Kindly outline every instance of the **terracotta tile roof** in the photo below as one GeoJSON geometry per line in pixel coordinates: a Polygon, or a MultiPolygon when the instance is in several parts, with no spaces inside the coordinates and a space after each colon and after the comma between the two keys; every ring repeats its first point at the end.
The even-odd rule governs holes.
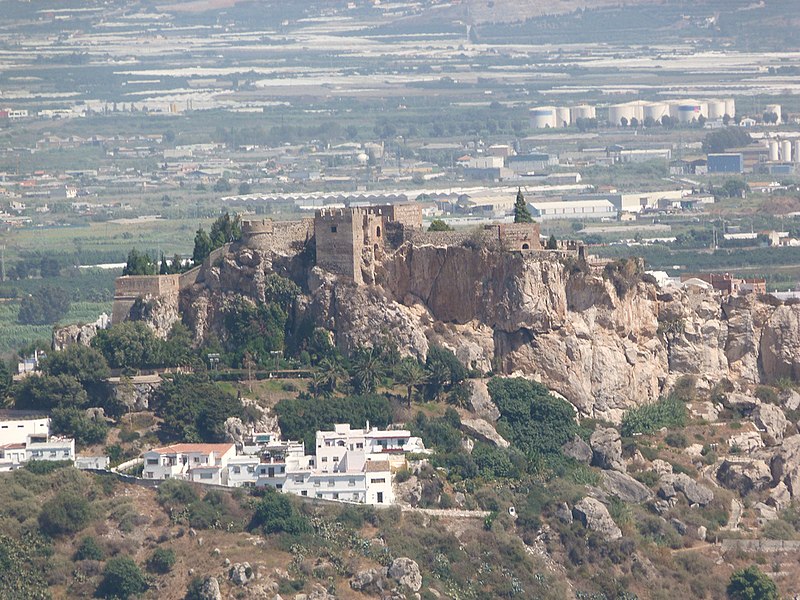
{"type": "Polygon", "coordinates": [[[390,471],[390,465],[388,461],[367,461],[364,467],[364,471],[368,473],[371,472],[386,472],[390,471]]]}
{"type": "Polygon", "coordinates": [[[234,445],[233,443],[217,444],[202,444],[180,443],[164,447],[152,449],[151,452],[156,452],[160,454],[168,454],[179,453],[183,454],[192,453],[197,453],[208,454],[212,452],[218,455],[228,452],[234,445]]]}

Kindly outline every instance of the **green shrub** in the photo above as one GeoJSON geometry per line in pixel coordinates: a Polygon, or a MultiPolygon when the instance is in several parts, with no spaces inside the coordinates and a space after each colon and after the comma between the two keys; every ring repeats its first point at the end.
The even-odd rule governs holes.
{"type": "Polygon", "coordinates": [[[159,485],[157,492],[157,500],[163,506],[168,505],[179,506],[186,505],[197,500],[198,496],[194,488],[189,484],[185,482],[176,480],[167,480],[159,485]]]}
{"type": "Polygon", "coordinates": [[[160,548],[156,548],[147,561],[147,569],[154,573],[165,574],[171,571],[176,561],[176,557],[175,553],[172,549],[160,548]]]}
{"type": "Polygon", "coordinates": [[[732,600],[779,600],[779,594],[775,583],[755,565],[734,572],[729,582],[727,589],[728,597],[732,600]]]}
{"type": "Polygon", "coordinates": [[[663,427],[676,428],[684,426],[686,421],[686,408],[684,403],[672,396],[668,396],[653,403],[644,405],[634,408],[627,412],[623,418],[621,429],[622,436],[630,436],[636,433],[649,434],[654,432],[663,427]]]}
{"type": "Polygon", "coordinates": [[[683,433],[677,432],[670,432],[665,437],[665,442],[670,446],[676,448],[686,448],[688,445],[688,441],[683,433]]]}
{"type": "Polygon", "coordinates": [[[105,553],[94,538],[90,536],[86,536],[81,541],[74,555],[74,560],[94,560],[99,561],[105,559],[105,553]]]}
{"type": "Polygon", "coordinates": [[[91,517],[91,507],[86,499],[74,493],[58,493],[56,496],[43,504],[38,521],[41,530],[48,535],[55,536],[74,533],[81,530],[89,521],[91,517]]]}
{"type": "Polygon", "coordinates": [[[265,534],[285,532],[291,534],[297,534],[306,532],[310,530],[310,526],[308,522],[296,509],[289,498],[283,494],[267,488],[263,497],[256,506],[250,528],[261,528],[265,534]]]}
{"type": "Polygon", "coordinates": [[[101,582],[96,591],[96,595],[101,598],[125,600],[133,596],[137,596],[145,592],[149,587],[144,575],[136,563],[130,557],[116,557],[109,560],[106,564],[101,582]]]}
{"type": "Polygon", "coordinates": [[[763,402],[777,405],[781,404],[777,393],[775,389],[768,386],[761,385],[756,388],[755,392],[755,396],[763,402]]]}
{"type": "Polygon", "coordinates": [[[72,461],[59,461],[37,460],[33,460],[26,463],[24,468],[32,473],[39,475],[47,475],[57,470],[73,466],[72,461]]]}

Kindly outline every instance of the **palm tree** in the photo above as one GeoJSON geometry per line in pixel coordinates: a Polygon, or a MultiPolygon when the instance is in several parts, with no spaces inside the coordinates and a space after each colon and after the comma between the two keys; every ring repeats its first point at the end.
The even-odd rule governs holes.
{"type": "Polygon", "coordinates": [[[408,407],[411,407],[412,397],[414,389],[426,383],[427,379],[427,375],[425,371],[417,360],[410,357],[406,357],[400,362],[395,375],[396,382],[406,386],[407,393],[406,398],[408,407]]]}
{"type": "Polygon", "coordinates": [[[345,370],[339,361],[333,358],[325,357],[318,365],[320,380],[320,384],[326,396],[333,395],[345,376],[345,370]]]}
{"type": "Polygon", "coordinates": [[[375,392],[382,373],[381,352],[374,348],[360,348],[354,353],[351,371],[353,386],[357,394],[363,394],[375,392]]]}

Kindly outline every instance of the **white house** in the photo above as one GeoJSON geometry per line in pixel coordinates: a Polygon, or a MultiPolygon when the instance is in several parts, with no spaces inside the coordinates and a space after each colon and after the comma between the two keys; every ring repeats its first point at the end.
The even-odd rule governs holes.
{"type": "Polygon", "coordinates": [[[144,461],[143,478],[163,480],[174,478],[200,482],[227,485],[227,463],[236,453],[234,443],[214,444],[190,444],[186,443],[157,448],[144,453],[143,457],[144,461]]]}
{"type": "Polygon", "coordinates": [[[14,410],[1,409],[0,412],[0,446],[10,444],[26,444],[29,436],[42,436],[46,439],[49,435],[50,419],[46,413],[36,411],[14,410]]]}
{"type": "Polygon", "coordinates": [[[315,454],[306,454],[303,442],[281,441],[272,433],[254,433],[241,443],[242,453],[237,455],[233,444],[177,444],[144,452],[143,478],[159,480],[177,478],[202,483],[211,483],[233,487],[272,487],[283,492],[313,498],[379,505],[395,503],[392,485],[392,471],[405,464],[407,452],[425,452],[421,439],[411,437],[409,430],[382,430],[370,427],[368,423],[365,429],[352,429],[349,424],[336,424],[333,431],[317,431],[315,454]]]}
{"type": "Polygon", "coordinates": [[[26,441],[21,443],[10,443],[0,446],[0,472],[18,469],[27,462],[34,460],[59,461],[70,461],[74,463],[76,456],[74,438],[50,437],[36,434],[27,436],[26,441]]]}

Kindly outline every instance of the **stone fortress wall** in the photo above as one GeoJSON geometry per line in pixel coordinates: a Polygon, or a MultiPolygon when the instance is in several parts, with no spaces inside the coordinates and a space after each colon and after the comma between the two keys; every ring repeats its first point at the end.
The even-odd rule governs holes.
{"type": "Polygon", "coordinates": [[[242,244],[248,247],[264,251],[268,250],[282,254],[287,254],[299,251],[312,238],[314,231],[314,219],[306,218],[299,221],[275,221],[268,219],[242,221],[242,244]]]}
{"type": "Polygon", "coordinates": [[[119,323],[126,320],[135,301],[139,298],[164,298],[174,302],[177,308],[178,299],[181,286],[181,275],[176,274],[169,275],[135,276],[123,276],[116,279],[112,315],[112,323],[119,323]]]}

